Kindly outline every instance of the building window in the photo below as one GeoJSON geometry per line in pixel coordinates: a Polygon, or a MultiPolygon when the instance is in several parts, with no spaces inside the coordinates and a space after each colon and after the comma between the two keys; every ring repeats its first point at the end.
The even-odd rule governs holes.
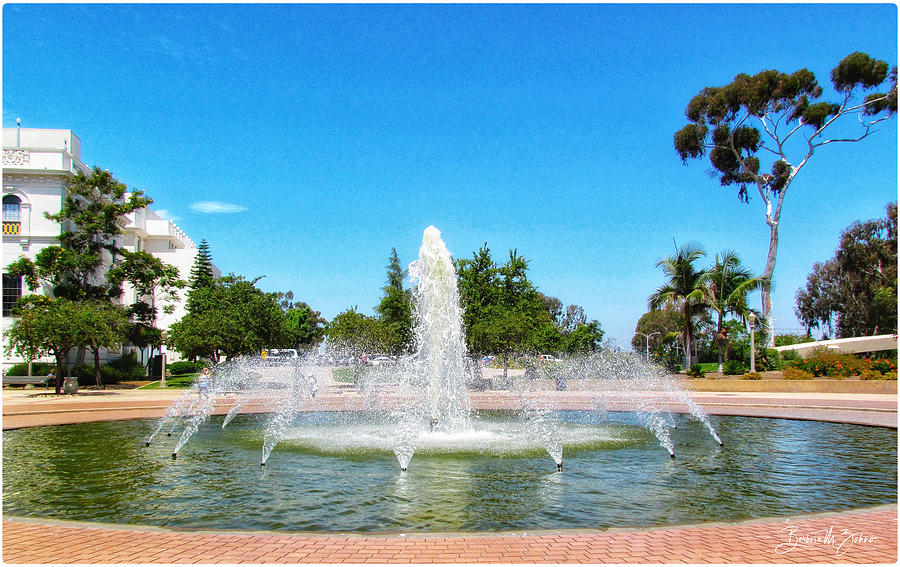
{"type": "Polygon", "coordinates": [[[22,280],[21,276],[14,276],[3,272],[2,277],[2,316],[9,316],[16,303],[22,296],[22,280]]]}
{"type": "Polygon", "coordinates": [[[2,205],[2,211],[3,235],[17,235],[21,233],[21,199],[14,195],[4,195],[2,205]]]}

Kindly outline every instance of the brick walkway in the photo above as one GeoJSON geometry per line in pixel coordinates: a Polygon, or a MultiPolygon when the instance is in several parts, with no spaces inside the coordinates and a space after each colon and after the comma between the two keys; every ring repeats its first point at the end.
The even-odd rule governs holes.
{"type": "Polygon", "coordinates": [[[326,535],[276,535],[269,533],[178,532],[144,529],[98,527],[87,524],[9,520],[3,522],[3,560],[8,563],[441,563],[895,563],[897,559],[897,508],[893,506],[866,511],[775,521],[631,531],[480,535],[388,536],[326,535]]]}
{"type": "MultiPolygon", "coordinates": [[[[702,525],[643,530],[578,531],[495,534],[399,535],[290,534],[234,532],[182,532],[143,527],[130,527],[31,519],[3,518],[2,559],[8,563],[500,563],[893,563],[897,561],[897,506],[893,505],[841,513],[718,525],[702,525]]],[[[709,413],[834,420],[897,427],[897,396],[749,394],[745,395],[692,393],[692,397],[709,413]]],[[[33,398],[4,392],[3,428],[99,420],[162,416],[172,397],[164,392],[33,398]]],[[[352,396],[331,396],[318,399],[319,409],[352,409],[358,401],[352,396]]],[[[588,401],[579,392],[552,395],[560,407],[577,408],[588,401]]],[[[503,398],[474,395],[475,406],[503,407],[503,398]]]]}

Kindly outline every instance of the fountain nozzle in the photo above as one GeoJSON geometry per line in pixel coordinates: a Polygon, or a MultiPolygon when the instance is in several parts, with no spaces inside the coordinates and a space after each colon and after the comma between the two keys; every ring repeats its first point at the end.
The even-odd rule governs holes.
{"type": "Polygon", "coordinates": [[[720,440],[719,445],[721,447],[725,446],[724,445],[720,440]]]}
{"type": "Polygon", "coordinates": [[[670,452],[670,456],[673,460],[675,457],[675,455],[673,451],[671,454],[670,452]]]}
{"type": "Polygon", "coordinates": [[[438,419],[436,418],[431,418],[430,423],[430,431],[434,431],[435,425],[436,427],[438,423],[438,419]]]}
{"type": "Polygon", "coordinates": [[[406,472],[407,470],[407,468],[405,467],[401,467],[401,471],[406,472]]]}
{"type": "Polygon", "coordinates": [[[557,467],[558,471],[562,472],[562,464],[560,461],[558,464],[557,462],[557,467]]]}
{"type": "Polygon", "coordinates": [[[177,452],[173,452],[172,455],[172,459],[175,460],[177,459],[177,452]]]}
{"type": "Polygon", "coordinates": [[[147,441],[145,446],[148,447],[149,447],[151,443],[149,442],[151,441],[147,441]]]}
{"type": "Polygon", "coordinates": [[[266,464],[265,461],[262,461],[261,463],[261,467],[265,467],[266,464]]]}
{"type": "Polygon", "coordinates": [[[171,431],[170,433],[169,431],[167,434],[168,437],[171,437],[172,435],[171,431]]]}

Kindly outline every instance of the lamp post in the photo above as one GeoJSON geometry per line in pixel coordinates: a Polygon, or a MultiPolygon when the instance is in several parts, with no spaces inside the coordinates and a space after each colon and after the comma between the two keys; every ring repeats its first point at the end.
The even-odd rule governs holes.
{"type": "Polygon", "coordinates": [[[649,361],[649,343],[650,337],[651,337],[657,334],[660,334],[660,332],[654,332],[648,335],[640,332],[636,332],[635,334],[641,335],[645,337],[646,341],[646,352],[645,352],[647,360],[649,361]]]}
{"type": "Polygon", "coordinates": [[[755,363],[755,326],[757,319],[755,315],[751,312],[748,317],[748,321],[750,326],[750,372],[756,372],[755,363]]]}

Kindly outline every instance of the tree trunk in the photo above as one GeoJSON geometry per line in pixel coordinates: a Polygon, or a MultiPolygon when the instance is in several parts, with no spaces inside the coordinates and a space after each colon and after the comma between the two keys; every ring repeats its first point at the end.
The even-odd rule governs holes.
{"type": "Polygon", "coordinates": [[[62,392],[62,387],[66,370],[64,361],[65,357],[65,353],[55,353],[55,356],[57,364],[56,375],[55,394],[60,395],[62,392]]]}
{"type": "Polygon", "coordinates": [[[690,368],[691,354],[691,345],[690,308],[686,300],[684,312],[685,322],[685,326],[683,331],[684,345],[685,352],[683,362],[683,369],[686,373],[690,368]]]}
{"type": "MultiPolygon", "coordinates": [[[[764,335],[764,343],[767,348],[774,348],[774,334],[771,323],[772,304],[771,295],[771,286],[763,286],[761,291],[762,309],[762,331],[764,335]]],[[[776,259],[778,243],[778,231],[779,223],[776,217],[770,224],[770,239],[765,270],[761,276],[771,283],[774,271],[776,259]]]]}
{"type": "Polygon", "coordinates": [[[724,341],[719,339],[722,334],[722,324],[723,316],[722,312],[718,312],[717,328],[716,339],[715,339],[717,346],[717,370],[719,373],[723,373],[723,351],[722,347],[724,341]]]}
{"type": "Polygon", "coordinates": [[[100,363],[99,348],[95,348],[97,349],[93,349],[94,361],[95,377],[96,385],[102,389],[103,387],[100,368],[100,363]]]}

